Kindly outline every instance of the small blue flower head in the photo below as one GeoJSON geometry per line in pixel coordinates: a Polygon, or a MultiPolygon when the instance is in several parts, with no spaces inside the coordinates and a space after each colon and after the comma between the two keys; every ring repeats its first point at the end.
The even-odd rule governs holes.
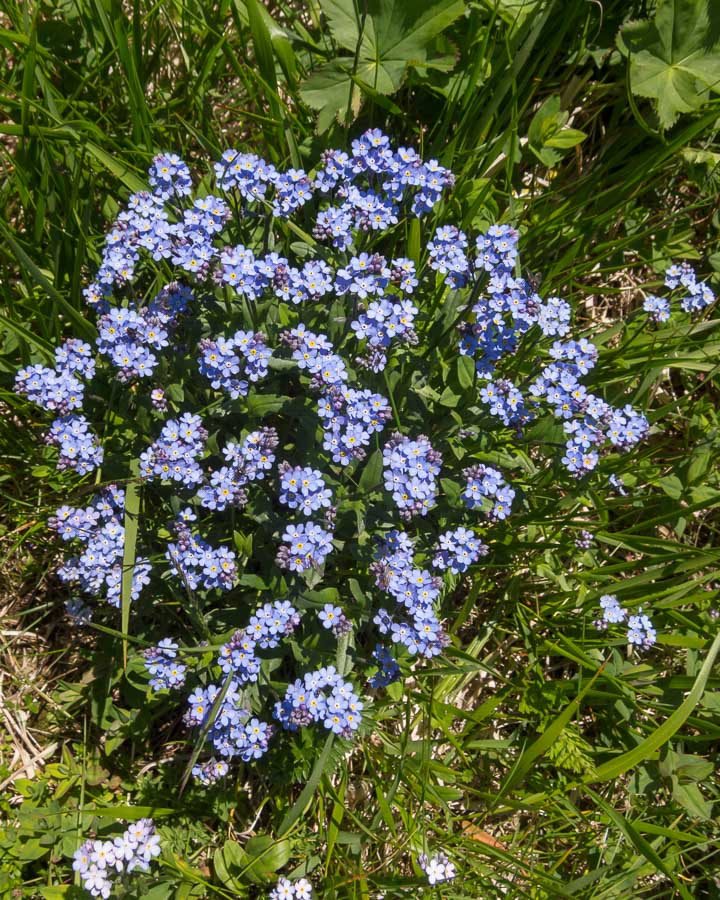
{"type": "Polygon", "coordinates": [[[191,176],[188,166],[175,153],[163,153],[154,157],[152,165],[148,172],[150,185],[155,195],[165,200],[174,197],[190,196],[192,188],[191,176]]]}
{"type": "Polygon", "coordinates": [[[444,853],[438,853],[430,857],[426,854],[420,854],[417,859],[419,866],[425,874],[431,886],[453,880],[456,876],[456,870],[455,866],[444,853]]]}
{"type": "Polygon", "coordinates": [[[654,296],[647,296],[643,303],[643,310],[648,313],[649,320],[659,323],[663,323],[669,320],[671,314],[669,301],[667,299],[654,296]]]}
{"type": "Polygon", "coordinates": [[[448,570],[457,575],[465,572],[480,556],[488,554],[488,548],[479,540],[474,532],[463,527],[459,527],[454,530],[446,532],[440,535],[433,560],[433,566],[442,571],[448,570]]]}
{"type": "Polygon", "coordinates": [[[633,646],[639,649],[648,649],[656,643],[657,634],[649,617],[642,612],[642,608],[638,608],[638,615],[629,616],[628,621],[628,643],[633,646]]]}

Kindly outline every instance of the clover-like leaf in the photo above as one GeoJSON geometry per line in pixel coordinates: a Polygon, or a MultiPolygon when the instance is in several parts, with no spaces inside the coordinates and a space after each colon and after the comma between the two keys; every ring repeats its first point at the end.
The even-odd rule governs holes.
{"type": "Polygon", "coordinates": [[[711,5],[704,0],[659,0],[655,19],[628,23],[621,33],[621,41],[630,56],[630,83],[633,94],[655,100],[659,123],[664,128],[672,127],[680,113],[696,111],[706,102],[711,92],[720,93],[720,34],[709,18],[708,11],[711,5]]]}

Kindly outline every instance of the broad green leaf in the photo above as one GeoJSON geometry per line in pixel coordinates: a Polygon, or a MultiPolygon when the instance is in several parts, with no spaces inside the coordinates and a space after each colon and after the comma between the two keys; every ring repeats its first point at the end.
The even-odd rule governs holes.
{"type": "Polygon", "coordinates": [[[633,94],[655,100],[660,123],[663,128],[668,128],[674,124],[680,113],[696,111],[708,99],[710,91],[720,93],[720,35],[711,29],[707,11],[710,5],[706,0],[659,0],[655,19],[628,23],[621,33],[621,39],[630,56],[630,84],[633,94]]]}
{"type": "Polygon", "coordinates": [[[381,483],[382,479],[383,464],[382,453],[380,450],[375,450],[370,456],[366,462],[358,484],[361,494],[365,495],[373,490],[381,483]]]}
{"type": "Polygon", "coordinates": [[[473,386],[475,378],[475,363],[472,357],[465,355],[459,355],[457,359],[457,367],[458,381],[462,390],[467,390],[473,386]]]}
{"type": "Polygon", "coordinates": [[[429,4],[423,0],[370,0],[364,20],[352,0],[322,0],[320,5],[337,45],[353,55],[336,57],[315,70],[301,89],[301,95],[307,104],[320,111],[318,130],[324,131],[335,117],[341,118],[349,111],[357,118],[361,100],[360,85],[366,95],[388,95],[398,90],[409,67],[423,68],[427,61],[427,45],[464,12],[465,4],[460,0],[442,0],[429,4]]]}
{"type": "Polygon", "coordinates": [[[336,42],[345,49],[354,52],[357,46],[360,34],[360,18],[354,0],[323,0],[320,4],[322,11],[326,18],[329,27],[336,42]]]}
{"type": "Polygon", "coordinates": [[[586,133],[578,129],[570,128],[565,128],[548,138],[545,142],[546,146],[559,149],[567,149],[576,146],[583,141],[587,137],[586,133]]]}

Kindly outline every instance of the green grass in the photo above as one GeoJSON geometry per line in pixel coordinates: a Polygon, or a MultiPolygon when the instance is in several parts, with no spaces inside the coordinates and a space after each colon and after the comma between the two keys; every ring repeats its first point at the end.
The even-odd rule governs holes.
{"type": "MultiPolygon", "coordinates": [[[[0,0],[0,274],[1,529],[3,703],[39,746],[58,745],[27,777],[18,777],[17,732],[1,739],[0,891],[27,897],[75,896],[68,862],[81,836],[141,814],[153,814],[164,836],[162,866],[148,897],[260,897],[256,874],[289,857],[283,873],[310,873],[323,899],[434,896],[448,898],[712,898],[720,895],[717,761],[720,744],[717,651],[718,569],[720,342],[714,310],[693,326],[675,323],[651,332],[637,311],[642,294],[658,289],[668,260],[691,259],[708,276],[719,270],[717,200],[720,165],[717,99],[662,131],[650,102],[631,94],[626,60],[613,48],[624,19],[652,15],[652,3],[477,1],[424,49],[438,65],[411,67],[392,94],[350,75],[347,106],[320,131],[303,87],[310,75],[339,56],[350,71],[355,58],[320,20],[321,3],[74,0],[0,0]],[[128,193],[139,188],[154,151],[176,150],[195,168],[230,146],[244,146],[280,166],[314,166],[325,147],[342,146],[367,126],[376,126],[451,167],[458,177],[447,217],[470,231],[502,218],[522,228],[523,265],[542,276],[541,294],[565,296],[602,352],[596,389],[645,409],[656,430],[639,452],[617,463],[631,497],[559,495],[553,470],[531,474],[512,459],[518,483],[533,484],[533,512],[519,513],[491,559],[457,595],[453,645],[439,664],[420,668],[404,687],[393,686],[374,709],[377,727],[349,752],[306,736],[216,793],[177,788],[190,757],[177,716],[147,706],[139,669],[123,668],[123,652],[135,644],[127,607],[84,638],[60,622],[64,595],[50,575],[57,555],[44,523],[74,489],[74,479],[57,474],[39,442],[45,417],[11,391],[16,367],[48,358],[62,337],[94,335],[80,291],[98,262],[103,231],[128,193]],[[590,624],[599,596],[609,591],[627,607],[650,606],[660,626],[660,646],[639,661],[618,644],[604,645],[590,624]],[[541,103],[554,94],[586,137],[548,169],[529,148],[530,124],[541,103]],[[426,846],[443,848],[462,865],[455,885],[422,894],[411,858],[426,846]],[[582,526],[597,534],[593,550],[578,552],[573,540],[582,526]],[[252,855],[251,833],[272,838],[252,855]]],[[[420,248],[430,229],[407,236],[420,248]]]]}

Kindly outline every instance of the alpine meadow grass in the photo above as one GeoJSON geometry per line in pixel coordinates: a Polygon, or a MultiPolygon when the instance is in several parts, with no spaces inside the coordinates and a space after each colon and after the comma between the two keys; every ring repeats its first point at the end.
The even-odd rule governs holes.
{"type": "Polygon", "coordinates": [[[23,897],[387,898],[713,898],[720,895],[717,761],[720,744],[719,426],[720,18],[704,0],[588,3],[583,0],[317,0],[311,1],[0,0],[0,390],[3,466],[0,475],[0,895],[23,897]]]}

